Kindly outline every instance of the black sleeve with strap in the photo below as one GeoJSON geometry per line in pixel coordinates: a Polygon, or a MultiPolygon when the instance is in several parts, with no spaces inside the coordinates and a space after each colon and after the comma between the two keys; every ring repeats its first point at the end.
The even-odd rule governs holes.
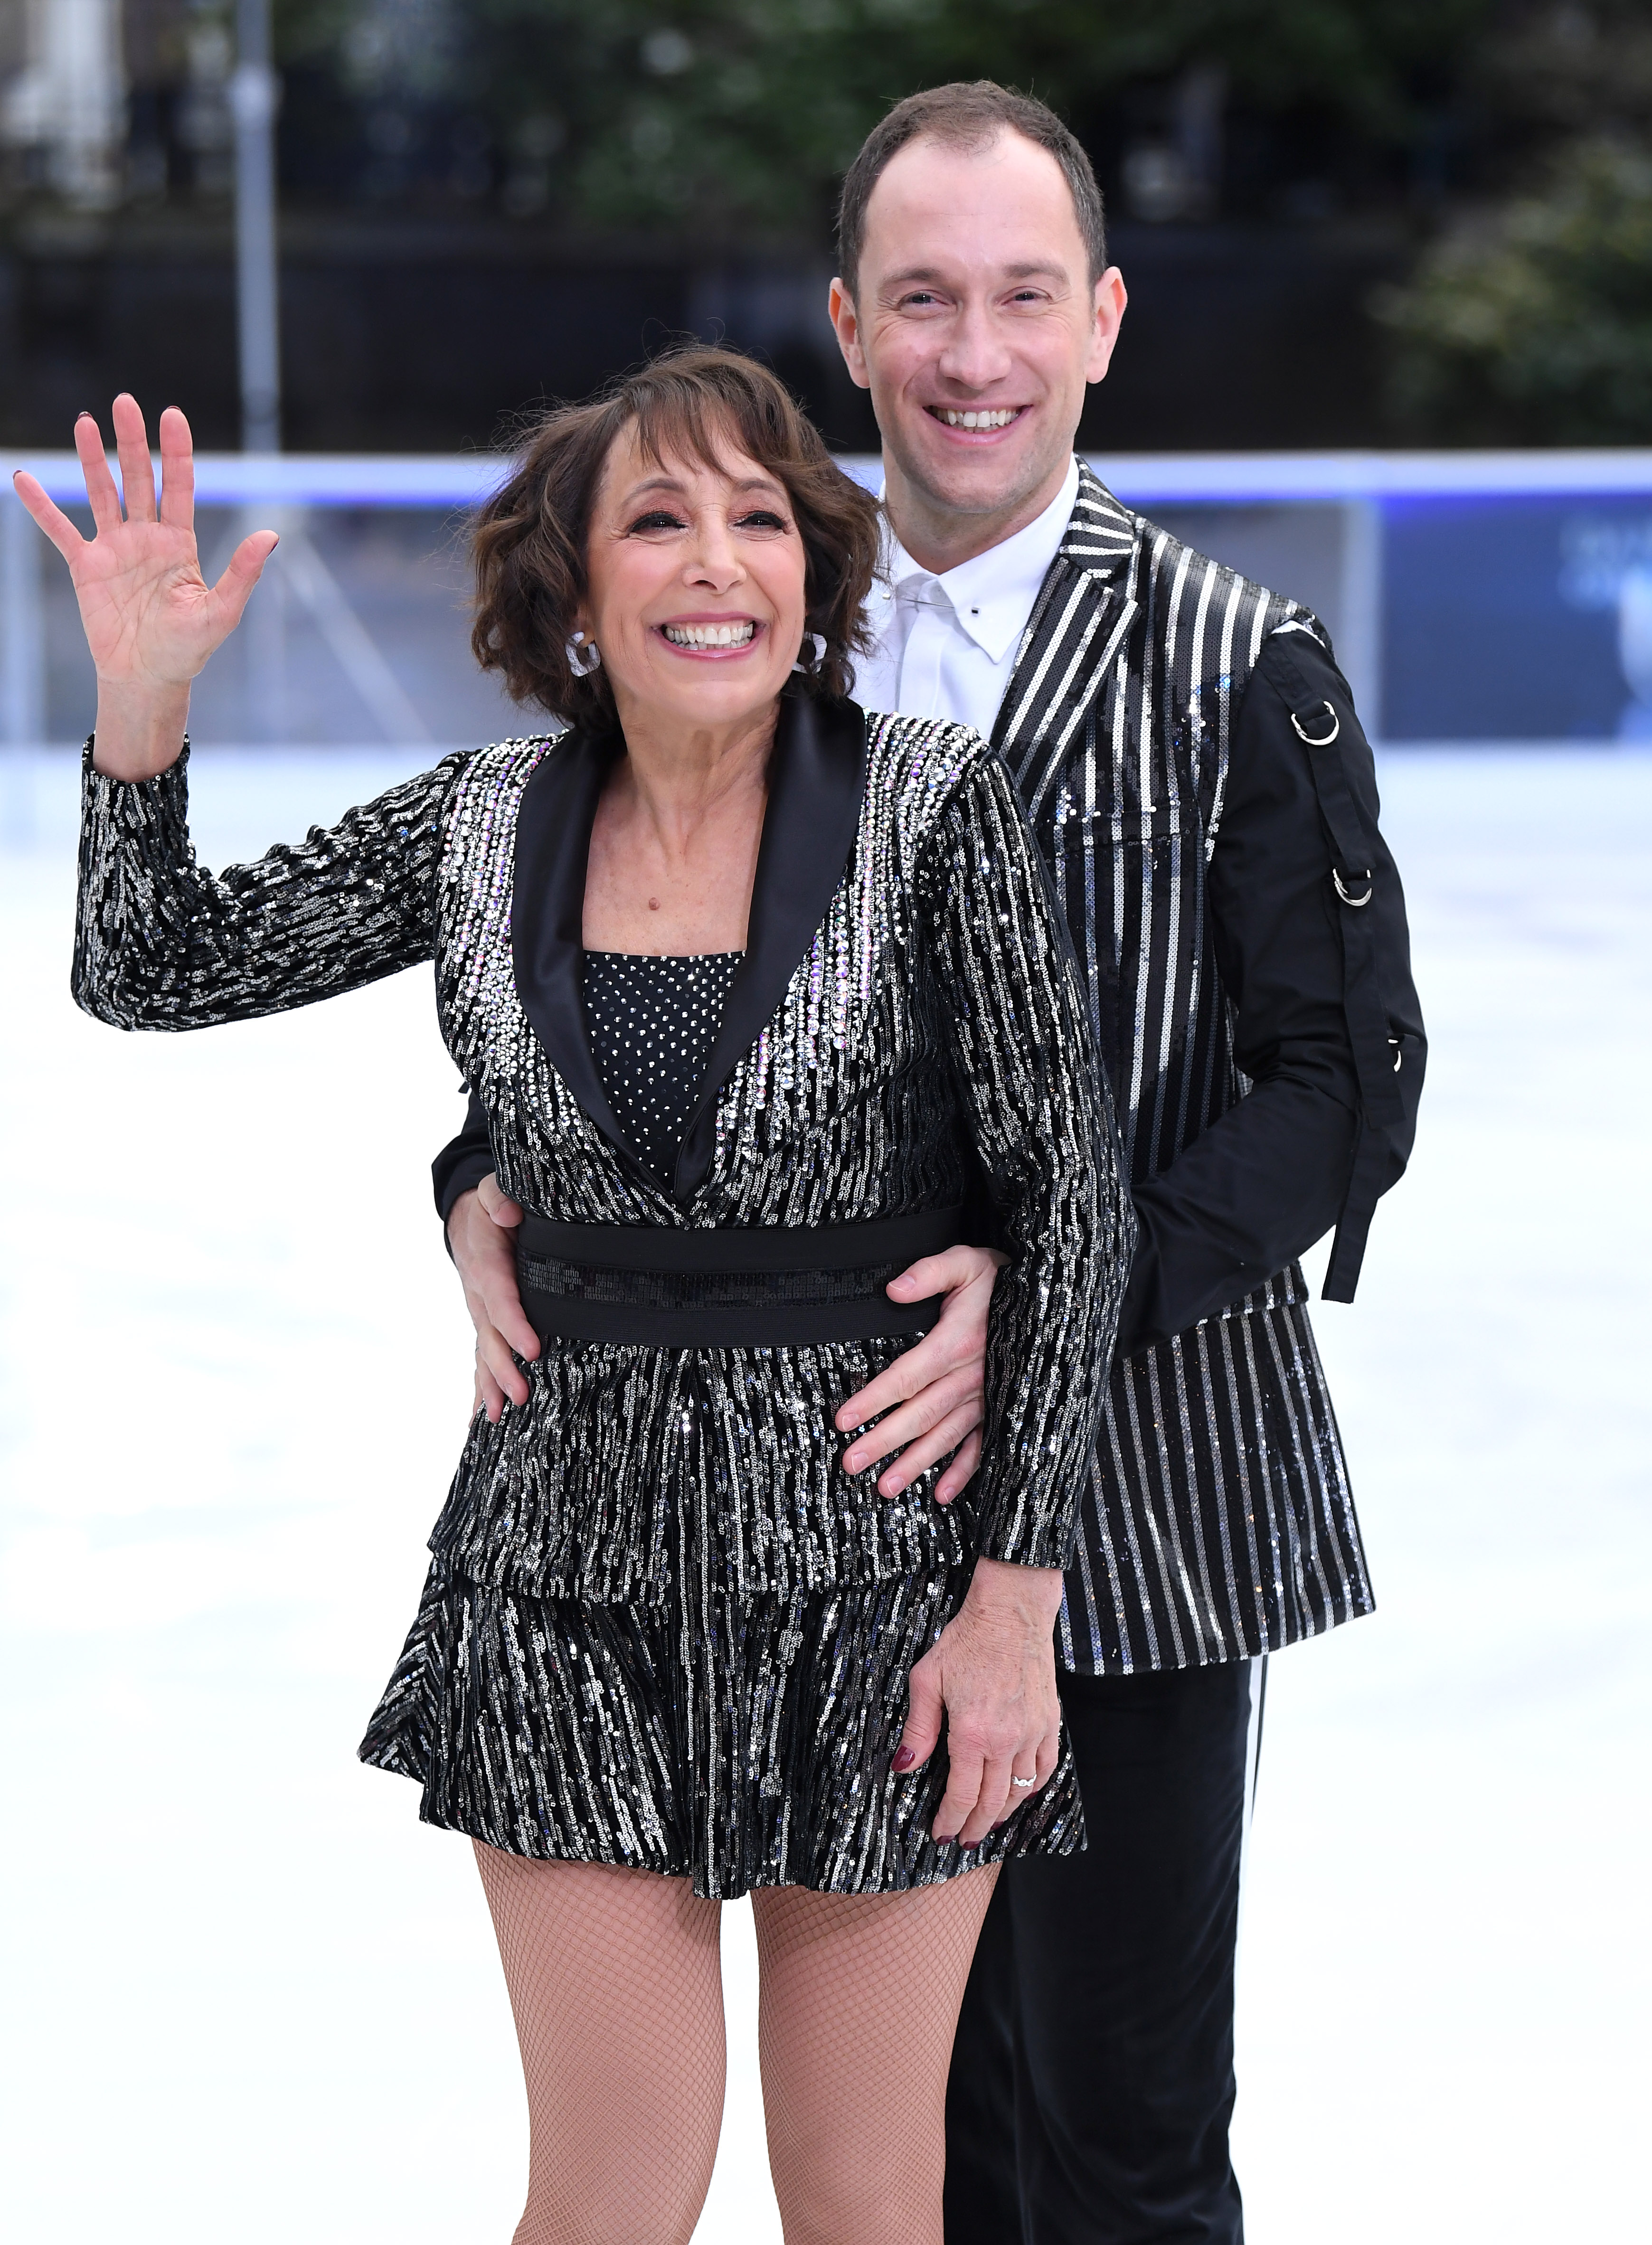
{"type": "Polygon", "coordinates": [[[1403,1175],[1411,1150],[1426,1060],[1426,1038],[1410,965],[1409,932],[1399,877],[1380,834],[1374,763],[1345,682],[1322,649],[1304,633],[1276,634],[1268,683],[1285,698],[1293,730],[1307,747],[1322,824],[1331,854],[1330,880],[1343,954],[1343,1007],[1358,1074],[1362,1129],[1322,1291],[1327,1300],[1352,1301],[1377,1201],[1403,1175]]]}
{"type": "Polygon", "coordinates": [[[1326,1291],[1336,1299],[1350,1298],[1371,1204],[1404,1167],[1422,1073],[1423,1028],[1410,975],[1404,900],[1395,865],[1378,830],[1375,768],[1345,684],[1325,648],[1306,634],[1288,631],[1268,640],[1237,715],[1224,810],[1207,883],[1217,967],[1233,1010],[1235,1062],[1251,1081],[1250,1094],[1187,1145],[1166,1170],[1133,1191],[1140,1232],[1120,1330],[1120,1355],[1184,1331],[1248,1292],[1334,1227],[1340,1234],[1326,1291]],[[1371,902],[1343,905],[1335,878],[1370,868],[1371,902]],[[1322,790],[1335,794],[1353,855],[1341,853],[1322,808],[1322,790]],[[1316,752],[1291,722],[1299,709],[1307,734],[1329,734],[1328,699],[1338,720],[1336,740],[1316,752]],[[1394,1120],[1397,1081],[1406,1103],[1394,1120]]]}

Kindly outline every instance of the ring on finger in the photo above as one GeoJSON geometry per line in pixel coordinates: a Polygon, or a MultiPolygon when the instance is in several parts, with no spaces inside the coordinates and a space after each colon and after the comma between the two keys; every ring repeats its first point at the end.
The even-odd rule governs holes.
{"type": "Polygon", "coordinates": [[[1021,1776],[1012,1775],[1010,1781],[1012,1786],[1019,1789],[1025,1789],[1034,1787],[1037,1781],[1035,1776],[1021,1776]]]}

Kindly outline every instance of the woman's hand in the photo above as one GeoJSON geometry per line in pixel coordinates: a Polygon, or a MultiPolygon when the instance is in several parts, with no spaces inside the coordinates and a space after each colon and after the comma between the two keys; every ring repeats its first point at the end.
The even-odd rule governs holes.
{"type": "Polygon", "coordinates": [[[242,539],[216,587],[207,587],[201,571],[194,526],[193,444],[187,418],[176,407],[163,411],[160,424],[162,480],[159,509],[145,422],[135,399],[126,393],[114,401],[113,419],[126,512],[105,458],[99,424],[89,412],[77,420],[74,437],[94,520],[95,536],[88,541],[32,476],[21,471],[13,478],[18,499],[68,563],[99,687],[94,762],[100,771],[126,781],[151,777],[176,761],[186,730],[190,682],[237,624],[277,538],[273,531],[257,532],[242,539]]]}
{"type": "Polygon", "coordinates": [[[948,1787],[931,1828],[934,1839],[975,1845],[1050,1778],[1057,1763],[1060,1723],[1052,1635],[1062,1597],[1063,1577],[1058,1569],[1026,1567],[983,1557],[979,1559],[962,1606],[910,1675],[908,1717],[892,1767],[899,1773],[919,1766],[935,1751],[945,1714],[949,1767],[948,1787]]]}
{"type": "Polygon", "coordinates": [[[942,1293],[946,1299],[935,1325],[925,1337],[838,1409],[834,1422],[840,1432],[852,1433],[880,1413],[888,1414],[851,1444],[840,1461],[845,1472],[860,1473],[904,1444],[908,1445],[879,1479],[878,1489],[886,1497],[901,1494],[922,1470],[951,1452],[955,1453],[934,1491],[936,1502],[948,1503],[967,1486],[980,1462],[988,1315],[996,1272],[1008,1258],[993,1250],[962,1245],[918,1261],[885,1289],[898,1302],[922,1301],[942,1293]]]}

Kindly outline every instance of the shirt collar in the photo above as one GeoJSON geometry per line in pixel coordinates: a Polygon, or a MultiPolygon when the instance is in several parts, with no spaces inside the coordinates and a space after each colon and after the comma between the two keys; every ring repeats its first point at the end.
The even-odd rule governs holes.
{"type": "Polygon", "coordinates": [[[1074,458],[1057,495],[1040,515],[1009,539],[939,576],[923,569],[890,532],[884,572],[893,593],[914,598],[923,586],[939,586],[962,630],[996,663],[1002,662],[1024,627],[1041,585],[1061,546],[1078,498],[1079,485],[1078,463],[1074,458]]]}

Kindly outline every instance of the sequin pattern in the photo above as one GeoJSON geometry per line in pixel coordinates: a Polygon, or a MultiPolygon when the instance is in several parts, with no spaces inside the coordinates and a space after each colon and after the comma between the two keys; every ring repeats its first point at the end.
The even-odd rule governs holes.
{"type": "MultiPolygon", "coordinates": [[[[515,805],[549,742],[516,742],[452,759],[292,848],[214,878],[196,864],[187,839],[185,767],[131,787],[88,770],[75,993],[86,1008],[124,1026],[183,1029],[304,1003],[435,954],[438,1019],[451,1054],[487,1106],[501,1183],[524,1206],[568,1222],[710,1225],[843,1224],[957,1204],[968,1146],[997,1199],[1014,1260],[994,1290],[979,1518],[982,1550],[1029,1564],[1065,1558],[1133,1227],[1068,950],[1008,773],[969,728],[884,717],[869,723],[866,790],[852,858],[776,1012],[723,1086],[712,1170],[685,1210],[631,1174],[551,1065],[517,1000],[508,941],[515,805]]],[[[950,1554],[955,1529],[932,1502],[933,1472],[893,1500],[840,1472],[832,1410],[908,1345],[895,1339],[787,1350],[681,1353],[559,1340],[534,1367],[527,1404],[472,1428],[432,1547],[471,1580],[602,1600],[666,1596],[665,1524],[679,1468],[692,1477],[713,1573],[738,1594],[809,1590],[907,1571],[919,1554],[950,1554]]]]}
{"type": "MultiPolygon", "coordinates": [[[[898,1339],[778,1350],[669,1350],[553,1340],[530,1370],[527,1404],[473,1424],[436,1530],[431,1591],[364,1752],[425,1786],[425,1814],[508,1847],[690,1869],[702,1892],[734,1892],[764,1876],[847,1889],[941,1877],[974,1858],[927,1848],[925,1789],[889,1775],[907,1666],[954,1611],[976,1552],[1036,1565],[1064,1561],[1097,1434],[1102,1380],[1134,1232],[1069,950],[1008,773],[967,728],[880,717],[869,722],[867,786],[850,864],[776,1012],[722,1087],[711,1171],[685,1209],[629,1171],[551,1065],[517,1001],[509,950],[515,807],[550,742],[526,740],[453,758],[289,849],[215,878],[197,865],[187,838],[186,767],[132,787],[86,772],[74,992],[85,1008],[122,1027],[180,1030],[301,1005],[435,956],[438,1017],[450,1053],[486,1104],[500,1181],[527,1205],[561,1221],[690,1226],[846,1224],[953,1204],[963,1196],[966,1149],[993,1190],[1013,1259],[994,1291],[983,1465],[968,1506],[935,1507],[931,1473],[895,1500],[840,1470],[833,1409],[909,1344],[898,1339]]],[[[996,1835],[989,1853],[1075,1845],[1082,1828],[1066,1765],[1049,1789],[996,1835]]]]}

